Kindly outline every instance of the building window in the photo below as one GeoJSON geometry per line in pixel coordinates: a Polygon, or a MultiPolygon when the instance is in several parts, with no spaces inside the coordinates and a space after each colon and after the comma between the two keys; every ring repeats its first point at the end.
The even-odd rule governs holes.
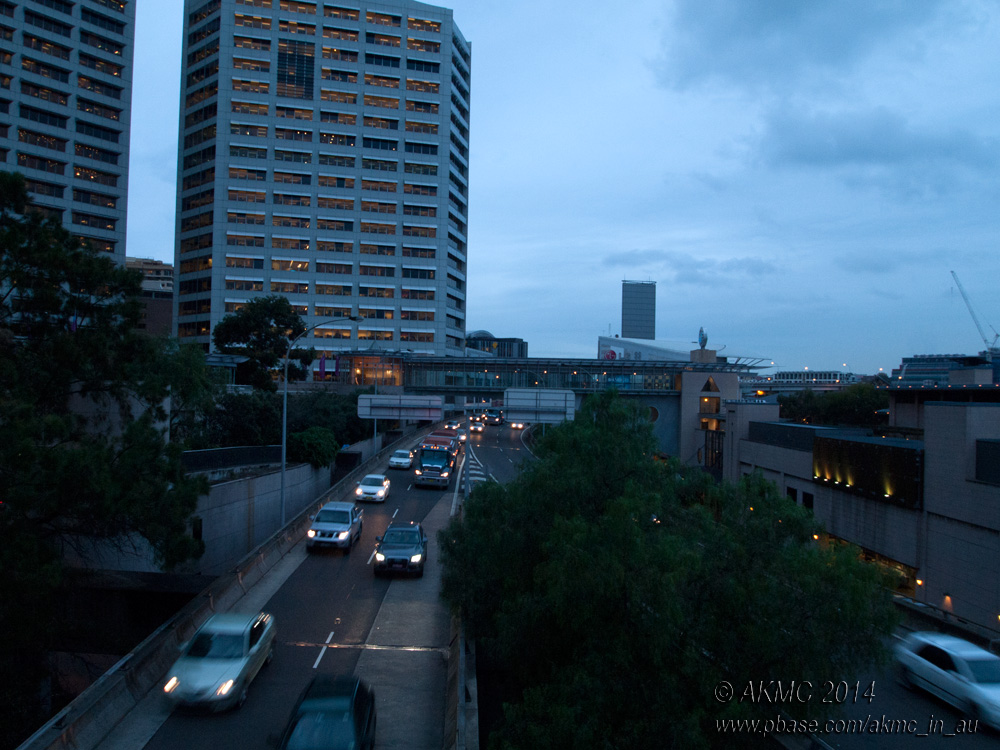
{"type": "Polygon", "coordinates": [[[233,78],[232,81],[232,87],[233,91],[247,92],[252,93],[267,94],[269,90],[269,83],[266,82],[233,78]]]}
{"type": "Polygon", "coordinates": [[[340,177],[320,174],[318,177],[318,185],[322,187],[327,187],[353,189],[355,185],[355,181],[354,178],[346,177],[340,177]]]}
{"type": "Polygon", "coordinates": [[[435,54],[440,53],[441,45],[440,43],[416,38],[411,38],[407,37],[407,49],[409,50],[420,51],[435,54]]]}
{"type": "Polygon", "coordinates": [[[365,74],[364,83],[371,86],[398,89],[400,84],[400,79],[392,77],[373,74],[365,74]]]}
{"type": "Polygon", "coordinates": [[[325,68],[321,68],[321,79],[349,83],[357,83],[357,73],[350,71],[325,68]]]}
{"type": "Polygon", "coordinates": [[[366,33],[366,44],[399,48],[401,45],[401,39],[399,36],[395,36],[383,34],[371,33],[366,33]]]}
{"type": "Polygon", "coordinates": [[[262,269],[264,262],[263,257],[245,256],[239,256],[227,255],[225,261],[226,267],[233,268],[256,269],[262,269]]]}
{"type": "Polygon", "coordinates": [[[238,167],[230,167],[228,174],[230,179],[240,179],[247,180],[262,181],[266,179],[267,174],[266,170],[260,169],[250,169],[238,167]]]}
{"type": "Polygon", "coordinates": [[[394,289],[391,287],[382,287],[360,286],[358,288],[358,296],[362,297],[390,299],[394,297],[394,289]]]}
{"type": "MultiPolygon", "coordinates": [[[[229,150],[231,157],[251,159],[267,159],[267,148],[258,148],[246,146],[231,145],[229,150]]],[[[278,158],[276,153],[276,159],[278,158]]]]}
{"type": "Polygon", "coordinates": [[[383,181],[369,180],[364,180],[363,178],[361,186],[362,190],[365,190],[379,192],[388,192],[395,193],[397,188],[396,183],[383,181]]]}
{"type": "Polygon", "coordinates": [[[393,27],[401,27],[401,17],[392,15],[368,11],[366,14],[366,21],[371,24],[393,27]]]}
{"type": "Polygon", "coordinates": [[[265,215],[252,213],[240,212],[227,212],[227,223],[235,224],[254,225],[265,225],[265,215]]]}
{"type": "Polygon", "coordinates": [[[227,234],[226,240],[226,244],[232,246],[255,247],[264,247],[264,237],[261,235],[249,235],[227,234]]]}
{"type": "Polygon", "coordinates": [[[349,275],[353,273],[353,268],[351,264],[322,262],[317,262],[316,269],[318,273],[332,274],[349,275]]]}
{"type": "Polygon", "coordinates": [[[434,290],[424,289],[411,289],[403,288],[400,295],[402,299],[425,300],[434,300],[435,296],[434,290]]]}
{"type": "Polygon", "coordinates": [[[275,128],[275,139],[308,142],[312,141],[313,131],[282,128],[275,128]]]}
{"type": "Polygon", "coordinates": [[[273,203],[277,205],[302,206],[311,206],[311,197],[307,195],[274,193],[273,198],[273,203]]]}
{"type": "Polygon", "coordinates": [[[333,6],[328,6],[324,5],[324,16],[331,17],[341,18],[346,20],[357,21],[360,15],[358,10],[333,6]]]}
{"type": "Polygon", "coordinates": [[[313,111],[309,109],[304,109],[279,106],[275,108],[275,116],[279,118],[283,118],[310,121],[313,119],[313,111]]]}
{"type": "Polygon", "coordinates": [[[245,279],[227,278],[225,281],[225,290],[238,291],[263,291],[263,279],[245,279]]]}
{"type": "Polygon", "coordinates": [[[271,270],[286,271],[307,272],[309,269],[309,262],[304,260],[286,259],[273,258],[271,262],[271,270]]]}
{"type": "Polygon", "coordinates": [[[352,285],[343,285],[325,284],[317,283],[315,289],[317,294],[340,296],[352,296],[352,285]]]}
{"type": "Polygon", "coordinates": [[[360,227],[360,232],[369,234],[396,235],[396,226],[393,224],[386,224],[370,222],[361,222],[360,227]]]}
{"type": "Polygon", "coordinates": [[[353,243],[349,242],[322,240],[318,240],[316,250],[324,252],[345,253],[349,254],[353,252],[353,243]]]}
{"type": "Polygon", "coordinates": [[[228,192],[228,199],[231,201],[258,203],[262,203],[266,201],[266,193],[262,191],[256,191],[234,190],[230,189],[228,192]]]}
{"type": "Polygon", "coordinates": [[[270,51],[270,40],[250,37],[238,36],[234,36],[234,47],[238,48],[262,51],[270,51]]]}
{"type": "Polygon", "coordinates": [[[364,105],[371,107],[397,109],[399,108],[399,100],[398,98],[369,95],[364,95],[364,105]]]}
{"type": "Polygon", "coordinates": [[[323,196],[319,196],[317,200],[317,206],[321,208],[343,210],[353,210],[354,206],[354,199],[339,198],[335,198],[323,196]]]}
{"type": "Polygon", "coordinates": [[[307,42],[295,42],[281,39],[278,46],[277,81],[277,92],[278,96],[310,100],[314,98],[314,44],[307,42]]]}
{"type": "Polygon", "coordinates": [[[307,229],[310,228],[311,221],[308,217],[294,216],[272,215],[272,225],[278,227],[283,227],[307,229]]]}
{"type": "Polygon", "coordinates": [[[113,187],[117,187],[118,176],[116,175],[85,167],[74,165],[74,176],[78,179],[113,187]]]}
{"type": "Polygon", "coordinates": [[[428,20],[412,18],[413,17],[407,19],[407,28],[417,31],[436,33],[440,33],[441,27],[441,23],[428,20]]]}

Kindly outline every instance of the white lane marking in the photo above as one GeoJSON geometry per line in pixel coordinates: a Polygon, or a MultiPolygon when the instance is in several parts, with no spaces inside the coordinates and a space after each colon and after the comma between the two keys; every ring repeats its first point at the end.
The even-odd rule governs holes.
{"type": "Polygon", "coordinates": [[[375,554],[375,550],[373,550],[366,564],[366,565],[370,565],[372,562],[374,558],[375,554]]]}
{"type": "MultiPolygon", "coordinates": [[[[321,648],[320,652],[315,661],[313,665],[313,669],[316,669],[319,665],[319,664],[327,650],[325,646],[321,648]]],[[[326,644],[330,644],[334,635],[334,631],[330,631],[330,632],[325,642],[326,644]]]]}
{"type": "Polygon", "coordinates": [[[397,508],[393,513],[391,517],[394,520],[399,511],[399,508],[397,508]]]}

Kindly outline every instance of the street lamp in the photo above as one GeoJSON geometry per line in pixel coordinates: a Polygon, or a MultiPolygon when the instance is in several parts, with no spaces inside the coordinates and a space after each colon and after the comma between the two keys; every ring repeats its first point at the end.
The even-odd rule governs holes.
{"type": "Polygon", "coordinates": [[[323,320],[305,329],[299,334],[288,341],[284,363],[283,406],[282,423],[281,462],[281,485],[280,489],[281,527],[285,527],[286,519],[286,466],[287,444],[287,406],[288,384],[288,367],[290,354],[294,344],[309,332],[325,324],[347,320],[356,322],[361,318],[352,315],[323,320]]]}

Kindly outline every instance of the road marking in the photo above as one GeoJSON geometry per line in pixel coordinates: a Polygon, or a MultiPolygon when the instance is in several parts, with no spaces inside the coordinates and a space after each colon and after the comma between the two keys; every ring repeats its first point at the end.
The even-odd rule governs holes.
{"type": "Polygon", "coordinates": [[[320,652],[315,661],[313,665],[313,669],[316,669],[319,665],[319,664],[327,650],[327,646],[329,646],[335,632],[331,630],[326,640],[325,645],[313,644],[315,646],[320,646],[320,652]]]}
{"type": "Polygon", "coordinates": [[[349,649],[383,651],[426,652],[436,652],[447,656],[450,652],[448,647],[407,646],[401,645],[357,644],[340,644],[328,642],[324,644],[304,642],[285,642],[284,645],[312,648],[319,647],[322,651],[314,666],[318,665],[323,653],[330,649],[349,649]]]}
{"type": "Polygon", "coordinates": [[[391,518],[395,519],[395,518],[399,511],[399,508],[397,508],[393,513],[391,517],[391,518]]]}

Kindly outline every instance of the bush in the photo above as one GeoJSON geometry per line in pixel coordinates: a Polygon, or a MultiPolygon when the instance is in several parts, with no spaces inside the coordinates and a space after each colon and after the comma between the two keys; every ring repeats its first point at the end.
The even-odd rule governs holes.
{"type": "Polygon", "coordinates": [[[315,468],[321,468],[332,463],[339,449],[335,434],[327,428],[313,426],[301,432],[293,433],[288,436],[288,459],[293,462],[308,462],[315,468]]]}

